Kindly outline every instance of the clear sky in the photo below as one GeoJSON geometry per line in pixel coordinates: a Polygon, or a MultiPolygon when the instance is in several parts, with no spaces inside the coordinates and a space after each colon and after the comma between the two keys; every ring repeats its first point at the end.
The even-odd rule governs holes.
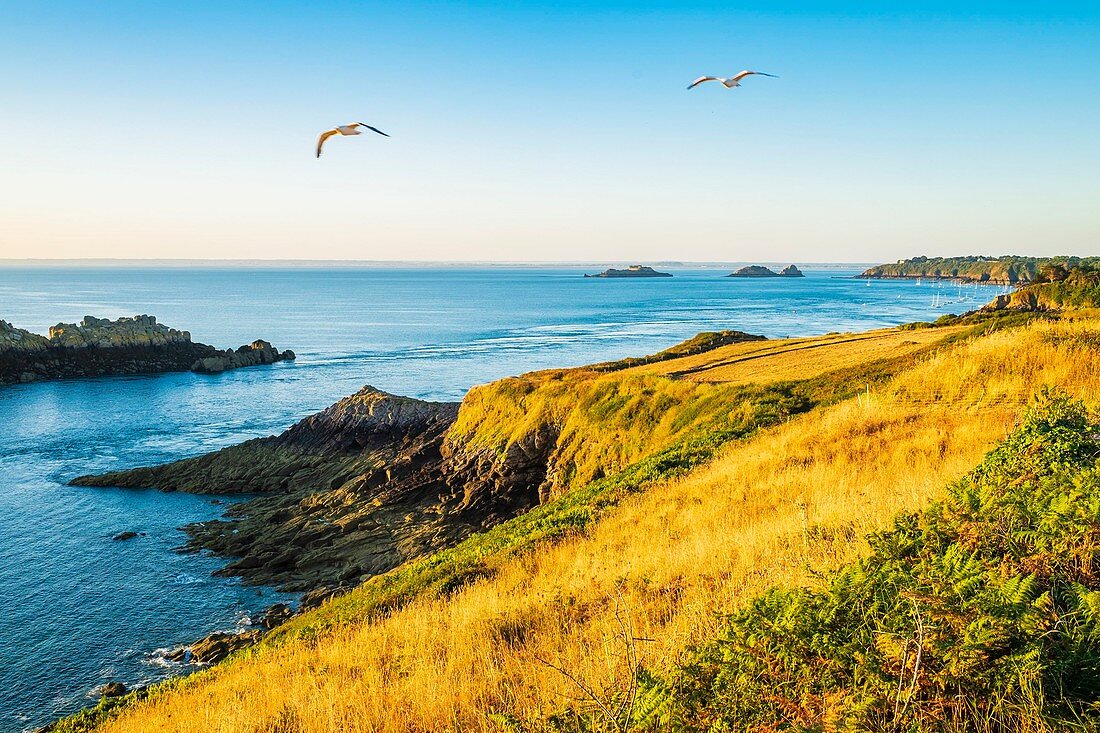
{"type": "Polygon", "coordinates": [[[0,2],[0,257],[71,257],[540,260],[886,261],[918,254],[1100,254],[1100,3],[915,3],[429,2],[0,2]],[[312,153],[319,131],[359,119],[393,135],[331,139],[320,161],[312,153]],[[781,79],[751,78],[735,91],[712,85],[684,90],[697,74],[733,74],[744,67],[778,74],[781,79]]]}

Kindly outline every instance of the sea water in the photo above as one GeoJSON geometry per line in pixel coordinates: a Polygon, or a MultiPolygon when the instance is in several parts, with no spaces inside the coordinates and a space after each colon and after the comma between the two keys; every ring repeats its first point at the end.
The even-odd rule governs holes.
{"type": "Polygon", "coordinates": [[[262,338],[298,354],[296,361],[208,376],[190,374],[86,379],[0,387],[0,732],[22,731],[95,702],[94,688],[111,679],[141,685],[179,670],[163,659],[163,650],[218,630],[241,628],[263,608],[286,597],[210,574],[225,563],[217,558],[175,552],[186,539],[179,526],[220,516],[230,499],[142,490],[76,488],[65,485],[74,476],[180,459],[281,430],[367,384],[394,393],[436,400],[459,400],[470,386],[519,372],[653,353],[704,330],[735,329],[775,337],[861,330],[932,318],[977,307],[995,296],[997,288],[852,279],[858,268],[808,269],[803,279],[740,279],[723,277],[729,269],[667,267],[673,279],[584,279],[580,267],[401,268],[63,268],[0,267],[0,318],[36,332],[89,315],[112,318],[145,313],[192,334],[194,340],[224,348],[262,338]],[[130,541],[112,541],[122,530],[145,533],[130,541]]]}

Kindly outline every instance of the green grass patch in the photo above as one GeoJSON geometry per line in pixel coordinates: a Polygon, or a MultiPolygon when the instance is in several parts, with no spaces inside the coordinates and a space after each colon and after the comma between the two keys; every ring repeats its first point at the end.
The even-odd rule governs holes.
{"type": "Polygon", "coordinates": [[[891,529],[871,536],[872,555],[827,576],[823,589],[774,589],[731,617],[724,637],[697,652],[692,662],[672,676],[676,707],[666,718],[686,730],[735,731],[993,731],[1100,730],[1100,417],[1079,404],[1048,394],[1029,412],[1023,423],[970,474],[948,488],[947,497],[923,512],[898,515],[891,529]]]}

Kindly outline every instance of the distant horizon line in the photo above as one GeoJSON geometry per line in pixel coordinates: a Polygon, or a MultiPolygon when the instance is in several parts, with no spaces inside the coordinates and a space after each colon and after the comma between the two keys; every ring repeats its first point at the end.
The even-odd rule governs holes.
{"type": "Polygon", "coordinates": [[[751,264],[777,265],[784,264],[795,264],[801,267],[867,267],[883,263],[870,261],[856,262],[833,261],[807,262],[784,260],[592,260],[585,261],[559,260],[369,260],[343,259],[251,258],[100,258],[0,258],[0,267],[69,266],[163,266],[167,267],[212,266],[231,267],[254,266],[270,267],[289,266],[312,268],[331,266],[354,267],[377,267],[396,266],[419,267],[598,267],[629,265],[645,265],[657,267],[727,267],[751,264]]]}

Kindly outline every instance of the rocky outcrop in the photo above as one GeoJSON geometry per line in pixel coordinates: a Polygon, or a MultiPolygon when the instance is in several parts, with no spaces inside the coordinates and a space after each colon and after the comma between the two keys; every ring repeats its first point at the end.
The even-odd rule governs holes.
{"type": "Polygon", "coordinates": [[[244,345],[235,350],[227,350],[198,360],[191,367],[191,371],[208,374],[215,374],[234,369],[250,366],[271,364],[283,360],[293,360],[295,356],[294,352],[287,350],[281,353],[269,343],[262,340],[258,340],[248,345],[244,345]]]}
{"type": "Polygon", "coordinates": [[[543,427],[501,456],[444,441],[446,433],[457,417],[459,404],[429,402],[392,395],[369,387],[304,420],[277,437],[258,439],[211,454],[166,465],[74,479],[75,485],[145,487],[208,493],[247,492],[265,495],[231,507],[223,519],[187,525],[188,550],[205,550],[236,558],[221,573],[293,591],[315,590],[314,598],[390,569],[404,561],[451,544],[537,505],[555,435],[543,427]]]}
{"type": "Polygon", "coordinates": [[[251,630],[238,633],[220,632],[214,632],[194,643],[176,648],[164,655],[165,659],[179,663],[199,665],[203,666],[220,662],[231,654],[254,644],[261,638],[262,632],[258,630],[251,630]]]}
{"type": "MultiPolygon", "coordinates": [[[[219,573],[304,594],[300,603],[306,608],[371,576],[385,572],[409,560],[449,546],[539,505],[573,481],[591,481],[622,457],[605,464],[597,454],[577,461],[584,435],[575,424],[567,435],[569,389],[538,408],[524,401],[539,382],[558,390],[558,378],[539,373],[476,388],[461,405],[400,397],[369,387],[299,422],[280,435],[253,440],[206,455],[167,464],[74,479],[72,484],[88,486],[148,487],[212,494],[243,493],[259,495],[229,507],[221,519],[188,525],[186,551],[206,550],[233,560],[219,573]],[[564,411],[551,407],[559,398],[564,411]]],[[[704,334],[637,363],[692,354],[762,337],[730,331],[704,334]]],[[[588,376],[635,366],[630,360],[579,369],[588,376]]]]}
{"type": "Polygon", "coordinates": [[[625,269],[620,269],[610,268],[598,274],[590,275],[585,273],[584,278],[642,278],[665,277],[674,277],[669,273],[660,272],[648,266],[632,265],[625,269]]]}
{"type": "Polygon", "coordinates": [[[102,697],[119,697],[126,694],[129,691],[126,685],[118,681],[109,681],[103,685],[97,690],[102,697]]]}
{"type": "Polygon", "coordinates": [[[727,275],[727,277],[750,278],[794,277],[804,277],[803,273],[793,264],[784,268],[778,273],[767,267],[756,265],[745,266],[727,275]]]}
{"type": "Polygon", "coordinates": [[[50,328],[48,338],[20,329],[0,320],[0,385],[45,380],[92,376],[157,373],[192,370],[210,373],[295,358],[292,351],[280,352],[266,342],[258,341],[236,350],[221,351],[211,346],[191,341],[190,333],[159,324],[154,316],[141,315],[114,321],[87,316],[78,324],[58,324],[50,328]]]}

